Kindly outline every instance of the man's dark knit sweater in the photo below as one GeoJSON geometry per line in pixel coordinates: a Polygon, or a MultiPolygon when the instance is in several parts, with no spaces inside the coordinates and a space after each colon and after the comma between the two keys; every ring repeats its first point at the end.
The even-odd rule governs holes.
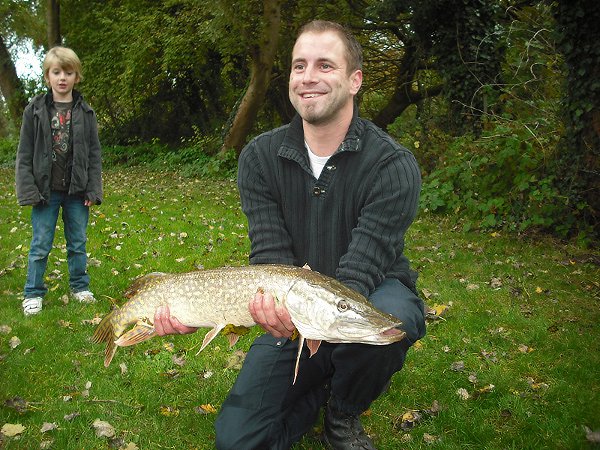
{"type": "Polygon", "coordinates": [[[366,296],[386,278],[396,278],[415,291],[416,273],[409,268],[409,260],[403,255],[405,233],[416,215],[421,184],[420,170],[412,153],[395,142],[386,134],[369,121],[359,118],[356,111],[345,139],[335,154],[330,157],[318,180],[313,176],[304,140],[302,120],[297,115],[290,124],[258,136],[247,145],[239,159],[238,179],[242,208],[248,219],[251,243],[250,264],[276,263],[298,265],[308,264],[312,269],[333,277],[366,296]]]}

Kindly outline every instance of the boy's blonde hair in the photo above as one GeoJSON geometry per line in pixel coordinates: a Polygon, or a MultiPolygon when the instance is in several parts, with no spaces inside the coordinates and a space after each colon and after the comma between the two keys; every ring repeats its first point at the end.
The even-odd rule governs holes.
{"type": "Polygon", "coordinates": [[[57,64],[62,68],[66,70],[73,70],[76,74],[76,82],[80,82],[83,78],[81,73],[82,69],[81,61],[75,52],[69,48],[61,46],[57,46],[50,49],[46,55],[43,62],[43,71],[45,80],[47,81],[49,70],[52,65],[57,64]]]}

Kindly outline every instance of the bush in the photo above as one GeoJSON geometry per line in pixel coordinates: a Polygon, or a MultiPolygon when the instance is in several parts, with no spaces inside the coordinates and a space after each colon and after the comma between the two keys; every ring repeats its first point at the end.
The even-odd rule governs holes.
{"type": "Polygon", "coordinates": [[[18,144],[18,139],[14,138],[0,138],[0,167],[9,167],[14,166],[18,144]]]}
{"type": "Polygon", "coordinates": [[[555,160],[554,155],[549,155],[533,140],[506,126],[497,126],[477,139],[467,136],[457,138],[448,148],[443,161],[425,178],[421,200],[423,208],[434,213],[454,214],[467,230],[472,228],[493,229],[501,228],[519,232],[534,229],[541,229],[566,237],[579,233],[583,237],[591,235],[591,231],[582,226],[581,215],[587,206],[583,204],[573,205],[559,193],[557,177],[548,161],[555,160]]]}
{"type": "Polygon", "coordinates": [[[235,176],[237,165],[237,154],[232,150],[223,154],[218,152],[219,144],[217,138],[197,136],[183,142],[181,147],[168,146],[157,141],[149,143],[126,146],[119,145],[103,147],[103,160],[105,167],[118,166],[132,167],[142,165],[154,170],[177,172],[186,177],[225,177],[230,178],[235,176]]]}

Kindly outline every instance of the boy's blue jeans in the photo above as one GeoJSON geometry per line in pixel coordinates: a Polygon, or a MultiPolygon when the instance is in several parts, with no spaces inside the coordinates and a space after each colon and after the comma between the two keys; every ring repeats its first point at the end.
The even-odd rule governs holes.
{"type": "Polygon", "coordinates": [[[33,233],[29,254],[27,274],[24,292],[24,298],[43,297],[47,292],[44,279],[49,254],[52,249],[59,211],[62,207],[62,217],[66,242],[70,289],[73,293],[89,289],[89,276],[86,270],[87,263],[86,244],[87,238],[86,233],[89,217],[89,207],[85,206],[83,197],[71,195],[65,192],[52,191],[48,204],[39,204],[32,207],[31,218],[33,233]]]}

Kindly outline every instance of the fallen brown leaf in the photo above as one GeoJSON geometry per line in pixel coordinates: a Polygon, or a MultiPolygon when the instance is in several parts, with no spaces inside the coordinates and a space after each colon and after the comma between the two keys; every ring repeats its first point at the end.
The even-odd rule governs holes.
{"type": "Polygon", "coordinates": [[[22,434],[25,429],[24,425],[19,424],[15,424],[5,423],[0,430],[0,431],[3,435],[8,437],[12,437],[22,434]]]}

